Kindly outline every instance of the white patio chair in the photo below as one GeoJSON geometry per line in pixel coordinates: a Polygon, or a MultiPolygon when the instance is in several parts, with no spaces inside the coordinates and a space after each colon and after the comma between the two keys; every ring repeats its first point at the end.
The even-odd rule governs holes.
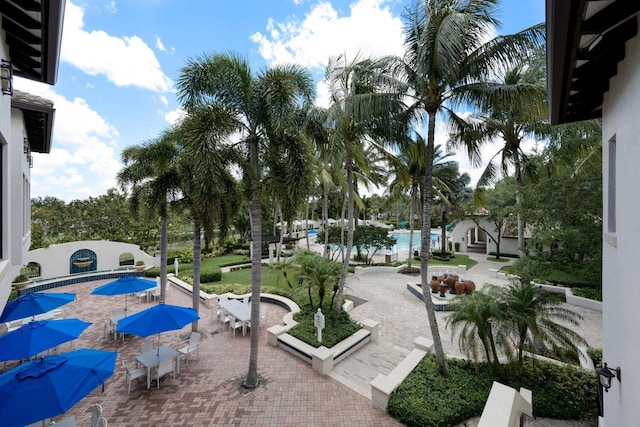
{"type": "Polygon", "coordinates": [[[150,294],[154,301],[156,301],[161,295],[161,289],[159,286],[151,290],[150,294]]]}
{"type": "Polygon", "coordinates": [[[242,303],[246,305],[249,305],[250,296],[249,295],[245,295],[243,298],[242,303]]]}
{"type": "Polygon", "coordinates": [[[97,427],[108,427],[108,423],[107,421],[104,417],[100,417],[100,418],[97,424],[97,427]]]}
{"type": "Polygon", "coordinates": [[[146,377],[147,373],[147,369],[143,367],[137,368],[130,368],[127,363],[123,359],[122,364],[125,369],[126,373],[126,378],[128,393],[130,393],[131,387],[131,382],[136,379],[146,377]]]}
{"type": "Polygon", "coordinates": [[[91,423],[91,427],[97,427],[99,421],[102,416],[102,406],[99,404],[95,404],[93,407],[91,414],[85,417],[78,420],[76,421],[82,423],[80,424],[84,424],[85,421],[90,419],[91,423]]]}
{"type": "Polygon", "coordinates": [[[114,337],[116,333],[116,329],[115,326],[111,321],[110,319],[104,319],[104,339],[110,338],[110,337],[113,333],[114,337]]]}
{"type": "Polygon", "coordinates": [[[152,375],[151,380],[155,380],[157,383],[157,388],[160,389],[159,383],[161,378],[167,374],[172,373],[174,380],[176,371],[175,366],[175,360],[172,358],[163,361],[156,367],[152,368],[151,375],[152,375]]]}
{"type": "Polygon", "coordinates": [[[143,354],[149,351],[156,349],[155,341],[153,340],[146,340],[142,342],[141,347],[141,353],[143,354]]]}
{"type": "Polygon", "coordinates": [[[190,339],[184,342],[188,343],[177,351],[181,354],[185,356],[186,360],[186,364],[188,365],[190,356],[190,354],[195,352],[199,360],[199,345],[201,334],[197,332],[191,332],[190,339]]]}
{"type": "Polygon", "coordinates": [[[260,330],[262,330],[264,322],[266,321],[267,312],[267,308],[268,308],[265,304],[261,304],[260,307],[260,330]]]}
{"type": "Polygon", "coordinates": [[[237,328],[242,328],[243,332],[243,336],[245,332],[244,323],[244,322],[232,316],[230,316],[229,328],[231,333],[233,337],[235,337],[235,333],[237,328]]]}

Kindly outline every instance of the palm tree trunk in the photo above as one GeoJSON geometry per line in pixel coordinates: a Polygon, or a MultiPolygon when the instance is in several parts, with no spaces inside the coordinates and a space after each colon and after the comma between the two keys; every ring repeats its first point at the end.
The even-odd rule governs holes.
{"type": "Polygon", "coordinates": [[[411,201],[410,210],[410,217],[409,222],[410,226],[409,247],[409,256],[407,264],[408,269],[410,272],[412,267],[413,249],[413,244],[414,222],[414,209],[415,193],[415,189],[412,185],[411,189],[411,193],[410,197],[411,201]]]}
{"type": "Polygon", "coordinates": [[[348,219],[346,253],[344,259],[338,288],[336,305],[334,307],[333,322],[334,327],[337,323],[341,309],[345,284],[347,276],[353,243],[354,229],[353,221],[354,205],[353,177],[352,162],[350,154],[347,154],[346,158],[347,176],[347,198],[348,202],[347,219],[348,219]]]}
{"type": "Polygon", "coordinates": [[[429,120],[428,125],[428,135],[426,151],[425,168],[426,172],[423,181],[423,207],[421,241],[421,262],[420,266],[421,274],[421,285],[423,294],[432,337],[434,344],[434,352],[439,373],[444,376],[448,376],[448,371],[446,361],[431,297],[430,290],[428,272],[428,266],[430,243],[431,213],[432,183],[433,181],[433,158],[435,131],[436,109],[428,111],[429,120]]]}
{"type": "MultiPolygon", "coordinates": [[[[276,252],[276,261],[280,261],[281,252],[283,243],[283,239],[284,235],[282,227],[281,228],[279,243],[276,252]]],[[[285,223],[284,222],[281,207],[278,203],[277,208],[279,215],[281,224],[285,223]]],[[[291,232],[291,226],[288,231],[291,232]]]]}
{"type": "MultiPolygon", "coordinates": [[[[200,239],[201,230],[198,221],[194,219],[193,253],[193,276],[192,299],[193,307],[197,314],[199,310],[200,277],[201,267],[201,237],[200,239]]],[[[198,332],[198,319],[192,323],[192,332],[198,332]]]]}
{"type": "Polygon", "coordinates": [[[251,389],[258,387],[258,376],[257,372],[259,343],[260,300],[261,286],[261,279],[262,237],[262,209],[260,189],[261,189],[258,154],[258,140],[252,140],[249,145],[250,147],[250,170],[255,174],[251,179],[251,226],[252,248],[251,273],[251,310],[250,323],[254,326],[250,328],[250,347],[248,372],[245,381],[245,386],[251,389]]]}
{"type": "Polygon", "coordinates": [[[324,249],[324,258],[329,259],[329,228],[328,205],[328,188],[325,184],[323,187],[323,207],[322,207],[325,224],[325,228],[324,249]]]}
{"type": "MultiPolygon", "coordinates": [[[[347,205],[348,201],[348,193],[346,197],[343,194],[343,199],[341,215],[341,251],[342,261],[344,264],[345,260],[344,239],[345,217],[345,206],[347,205]]],[[[348,261],[349,257],[347,257],[348,261]]]]}
{"type": "Polygon", "coordinates": [[[167,258],[168,248],[167,225],[167,219],[166,214],[162,214],[160,218],[161,224],[161,231],[160,254],[161,263],[160,268],[160,289],[161,293],[160,298],[160,303],[164,303],[166,299],[167,273],[167,258]]]}
{"type": "Polygon", "coordinates": [[[308,196],[306,206],[305,227],[306,229],[305,234],[306,232],[306,237],[307,251],[310,251],[309,232],[309,221],[310,201],[310,196],[308,196]]]}
{"type": "Polygon", "coordinates": [[[524,229],[524,222],[520,212],[521,200],[522,179],[521,174],[521,163],[517,146],[513,151],[516,189],[515,190],[516,201],[517,217],[517,230],[518,248],[520,259],[524,258],[525,254],[524,229]]]}

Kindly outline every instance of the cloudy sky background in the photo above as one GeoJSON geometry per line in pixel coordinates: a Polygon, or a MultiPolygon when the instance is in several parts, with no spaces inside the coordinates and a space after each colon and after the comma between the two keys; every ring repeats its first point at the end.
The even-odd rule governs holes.
{"type": "MultiPolygon", "coordinates": [[[[325,102],[327,90],[320,80],[328,59],[344,52],[351,57],[359,51],[371,55],[402,54],[402,13],[409,1],[383,0],[326,1],[294,0],[236,0],[232,2],[204,0],[137,0],[133,1],[67,0],[58,80],[56,86],[46,86],[16,77],[15,88],[53,100],[56,110],[51,154],[34,154],[31,192],[33,197],[53,196],[66,201],[96,197],[117,185],[115,177],[121,167],[120,154],[124,148],[157,136],[180,116],[180,111],[173,84],[187,60],[218,52],[234,51],[247,58],[256,72],[274,63],[297,63],[309,68],[318,82],[318,103],[325,102]]],[[[499,17],[503,24],[495,34],[509,34],[544,21],[544,0],[502,0],[499,17]]],[[[462,169],[470,174],[474,186],[482,169],[472,169],[464,154],[455,156],[462,169]]],[[[445,144],[447,140],[442,120],[437,130],[437,143],[445,144]]],[[[497,147],[487,147],[485,160],[497,151],[497,147]]]]}

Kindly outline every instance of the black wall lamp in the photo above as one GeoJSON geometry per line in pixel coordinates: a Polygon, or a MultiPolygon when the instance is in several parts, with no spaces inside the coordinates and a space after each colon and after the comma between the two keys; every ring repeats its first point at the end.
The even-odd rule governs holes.
{"type": "Polygon", "coordinates": [[[3,59],[0,62],[0,85],[2,89],[2,93],[6,95],[13,95],[13,70],[11,62],[3,59]]]}
{"type": "Polygon", "coordinates": [[[606,393],[611,386],[611,382],[613,378],[617,378],[618,381],[621,381],[621,372],[620,368],[612,369],[608,367],[606,361],[603,367],[597,371],[599,384],[600,384],[606,393]]]}

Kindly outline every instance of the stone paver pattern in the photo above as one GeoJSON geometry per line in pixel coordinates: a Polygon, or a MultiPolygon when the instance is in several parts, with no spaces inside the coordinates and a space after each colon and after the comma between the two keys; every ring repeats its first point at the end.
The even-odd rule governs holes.
{"type": "MultiPolygon", "coordinates": [[[[243,396],[234,382],[247,373],[249,353],[249,334],[236,333],[235,338],[217,324],[211,323],[211,309],[201,304],[199,330],[204,333],[199,350],[199,358],[192,355],[188,365],[181,359],[180,372],[174,380],[170,375],[161,378],[159,391],[154,381],[147,390],[145,378],[134,380],[130,395],[127,390],[122,360],[133,366],[144,338],[126,335],[125,341],[104,337],[103,331],[104,319],[108,319],[113,309],[124,307],[124,295],[110,297],[90,295],[91,290],[109,281],[103,280],[56,288],[54,292],[75,292],[78,300],[66,306],[68,317],[76,317],[93,323],[75,342],[61,345],[60,352],[68,351],[74,348],[91,348],[118,352],[115,374],[105,383],[105,390],[96,389],[64,415],[52,418],[58,420],[73,414],[80,425],[90,425],[90,412],[95,403],[101,404],[109,426],[298,426],[305,425],[328,426],[400,426],[400,424],[383,411],[373,406],[370,400],[330,377],[320,375],[307,364],[286,352],[267,344],[267,327],[279,323],[286,312],[282,307],[269,304],[266,324],[261,331],[257,373],[266,380],[266,384],[243,396]]],[[[160,343],[178,349],[191,330],[191,324],[179,331],[161,333],[160,343]]],[[[191,296],[172,286],[167,294],[167,303],[184,306],[191,306],[191,296]]],[[[154,303],[134,303],[130,296],[128,305],[130,314],[142,310],[154,303]]],[[[147,338],[157,340],[157,336],[147,338]]]]}

